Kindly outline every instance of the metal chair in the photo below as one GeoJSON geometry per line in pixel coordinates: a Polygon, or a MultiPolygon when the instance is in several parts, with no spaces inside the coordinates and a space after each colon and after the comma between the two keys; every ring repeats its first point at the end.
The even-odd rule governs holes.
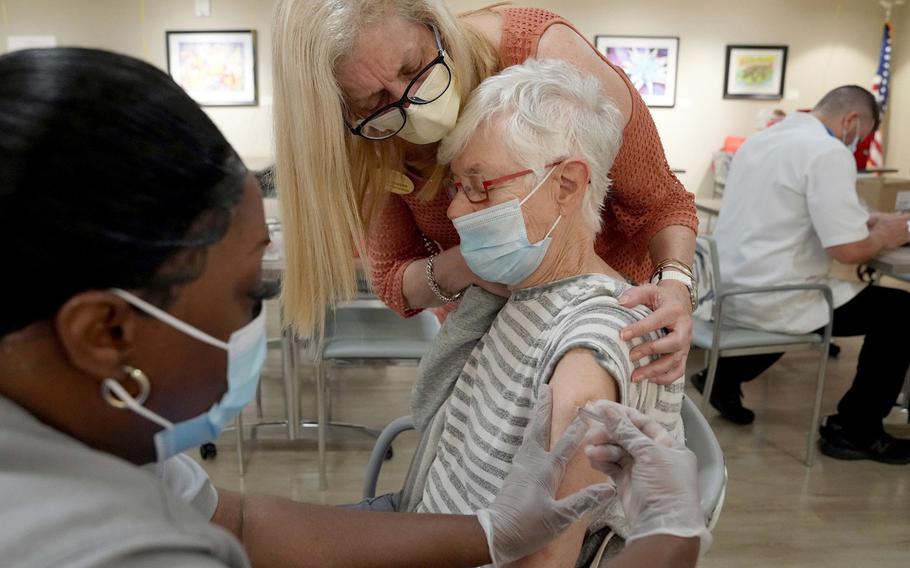
{"type": "MultiPolygon", "coordinates": [[[[686,397],[683,401],[681,414],[686,436],[686,446],[696,455],[698,463],[698,479],[701,510],[705,517],[706,526],[711,530],[716,524],[724,502],[727,479],[727,472],[722,451],[713,431],[707,421],[692,401],[686,397]]],[[[414,429],[414,423],[410,416],[404,416],[390,423],[381,433],[375,444],[366,468],[363,495],[364,500],[375,497],[377,483],[385,455],[398,435],[408,430],[414,429]]]]}
{"type": "Polygon", "coordinates": [[[361,425],[329,422],[330,403],[329,399],[330,389],[329,371],[332,366],[343,364],[360,364],[377,361],[417,363],[428,349],[440,326],[438,319],[432,311],[426,311],[406,320],[390,310],[380,300],[368,300],[348,302],[339,306],[331,316],[327,324],[323,340],[317,344],[315,357],[319,468],[320,489],[327,489],[326,462],[326,441],[328,428],[332,426],[357,429],[372,435],[379,435],[379,431],[361,425]]]}
{"type": "Polygon", "coordinates": [[[715,242],[711,237],[699,236],[696,241],[696,267],[703,267],[704,273],[699,274],[699,289],[700,303],[705,302],[693,315],[693,345],[708,351],[707,376],[701,406],[702,412],[706,412],[713,388],[719,358],[763,354],[781,353],[799,350],[811,350],[819,352],[819,360],[815,394],[812,410],[805,463],[810,468],[814,462],[826,368],[833,323],[833,300],[830,288],[822,284],[786,285],[749,288],[722,289],[720,285],[722,281],[715,242]],[[777,293],[788,291],[816,291],[823,296],[828,306],[829,320],[823,332],[797,335],[756,330],[737,326],[723,320],[725,303],[730,298],[743,295],[777,293]]]}
{"type": "Polygon", "coordinates": [[[908,368],[903,387],[901,392],[897,400],[897,405],[903,409],[904,413],[908,415],[908,422],[910,422],[910,368],[908,368]]]}
{"type": "Polygon", "coordinates": [[[698,463],[698,479],[701,510],[705,516],[707,527],[711,530],[715,527],[724,503],[727,481],[727,471],[722,449],[711,427],[705,417],[688,397],[684,397],[681,413],[686,439],[686,446],[696,455],[698,463]]]}

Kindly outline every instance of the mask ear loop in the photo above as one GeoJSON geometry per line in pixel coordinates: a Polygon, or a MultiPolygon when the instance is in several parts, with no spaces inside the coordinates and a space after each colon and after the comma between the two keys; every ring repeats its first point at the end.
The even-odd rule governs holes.
{"type": "Polygon", "coordinates": [[[544,184],[549,178],[552,173],[559,166],[557,165],[551,168],[537,186],[524,198],[519,202],[519,206],[523,206],[525,202],[527,202],[544,184]]]}
{"type": "MultiPolygon", "coordinates": [[[[521,206],[531,198],[544,184],[548,179],[552,173],[559,166],[555,164],[547,173],[538,185],[523,199],[519,202],[519,206],[521,206]]],[[[543,238],[541,242],[549,238],[561,220],[562,218],[561,213],[543,238]]]]}
{"type": "Polygon", "coordinates": [[[134,397],[128,393],[124,387],[116,380],[109,378],[104,379],[101,386],[101,395],[103,400],[112,407],[120,409],[129,409],[141,416],[165,428],[173,428],[174,424],[142,406],[147,399],[150,392],[150,383],[146,374],[139,369],[124,365],[124,370],[128,378],[132,379],[139,387],[140,391],[138,397],[134,397]]]}

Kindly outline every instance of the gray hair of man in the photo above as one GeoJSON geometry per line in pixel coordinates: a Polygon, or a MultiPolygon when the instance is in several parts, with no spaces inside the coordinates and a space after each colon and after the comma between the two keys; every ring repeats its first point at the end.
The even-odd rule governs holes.
{"type": "Polygon", "coordinates": [[[479,85],[462,111],[456,127],[441,143],[438,153],[439,162],[446,165],[453,160],[480,127],[499,119],[502,139],[510,154],[521,165],[535,172],[533,184],[539,183],[547,173],[546,165],[569,156],[580,156],[587,162],[590,172],[590,184],[583,200],[583,219],[596,234],[602,229],[602,211],[611,183],[609,172],[622,142],[622,115],[611,98],[604,93],[598,80],[566,62],[558,60],[528,60],[524,64],[510,67],[499,74],[489,77],[479,85]]]}

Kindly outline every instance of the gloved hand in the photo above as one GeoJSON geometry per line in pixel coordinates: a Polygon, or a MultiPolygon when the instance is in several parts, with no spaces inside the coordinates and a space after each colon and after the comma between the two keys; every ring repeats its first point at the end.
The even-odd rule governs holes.
{"type": "Polygon", "coordinates": [[[540,389],[538,402],[521,447],[513,459],[511,469],[494,501],[487,508],[476,511],[476,515],[486,535],[493,564],[499,567],[524,557],[541,548],[586,513],[602,511],[616,494],[612,484],[604,483],[590,486],[570,496],[556,501],[555,495],[565,472],[566,466],[583,440],[587,427],[582,419],[576,418],[552,450],[548,452],[552,404],[549,386],[543,385],[540,389]]]}
{"type": "Polygon", "coordinates": [[[604,400],[586,405],[586,409],[600,416],[604,422],[591,428],[586,437],[586,453],[592,466],[610,475],[615,483],[631,531],[626,542],[649,536],[661,534],[683,537],[700,537],[700,555],[707,551],[712,541],[699,505],[696,456],[673,438],[659,423],[634,409],[604,400]]]}

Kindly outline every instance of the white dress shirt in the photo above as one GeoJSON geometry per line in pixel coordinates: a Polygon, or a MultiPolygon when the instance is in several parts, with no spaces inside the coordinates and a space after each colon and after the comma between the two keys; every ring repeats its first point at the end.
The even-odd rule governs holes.
{"type": "MultiPolygon", "coordinates": [[[[732,160],[715,234],[724,289],[789,284],[824,283],[832,288],[835,308],[848,302],[864,285],[831,278],[829,274],[832,259],[824,249],[863,240],[868,237],[868,214],[860,204],[856,191],[856,170],[853,156],[842,142],[831,135],[821,121],[809,113],[793,113],[782,122],[752,136],[739,149],[732,160]]],[[[819,292],[789,292],[734,297],[724,304],[725,318],[749,327],[791,333],[807,333],[828,324],[827,305],[819,292]]]]}

